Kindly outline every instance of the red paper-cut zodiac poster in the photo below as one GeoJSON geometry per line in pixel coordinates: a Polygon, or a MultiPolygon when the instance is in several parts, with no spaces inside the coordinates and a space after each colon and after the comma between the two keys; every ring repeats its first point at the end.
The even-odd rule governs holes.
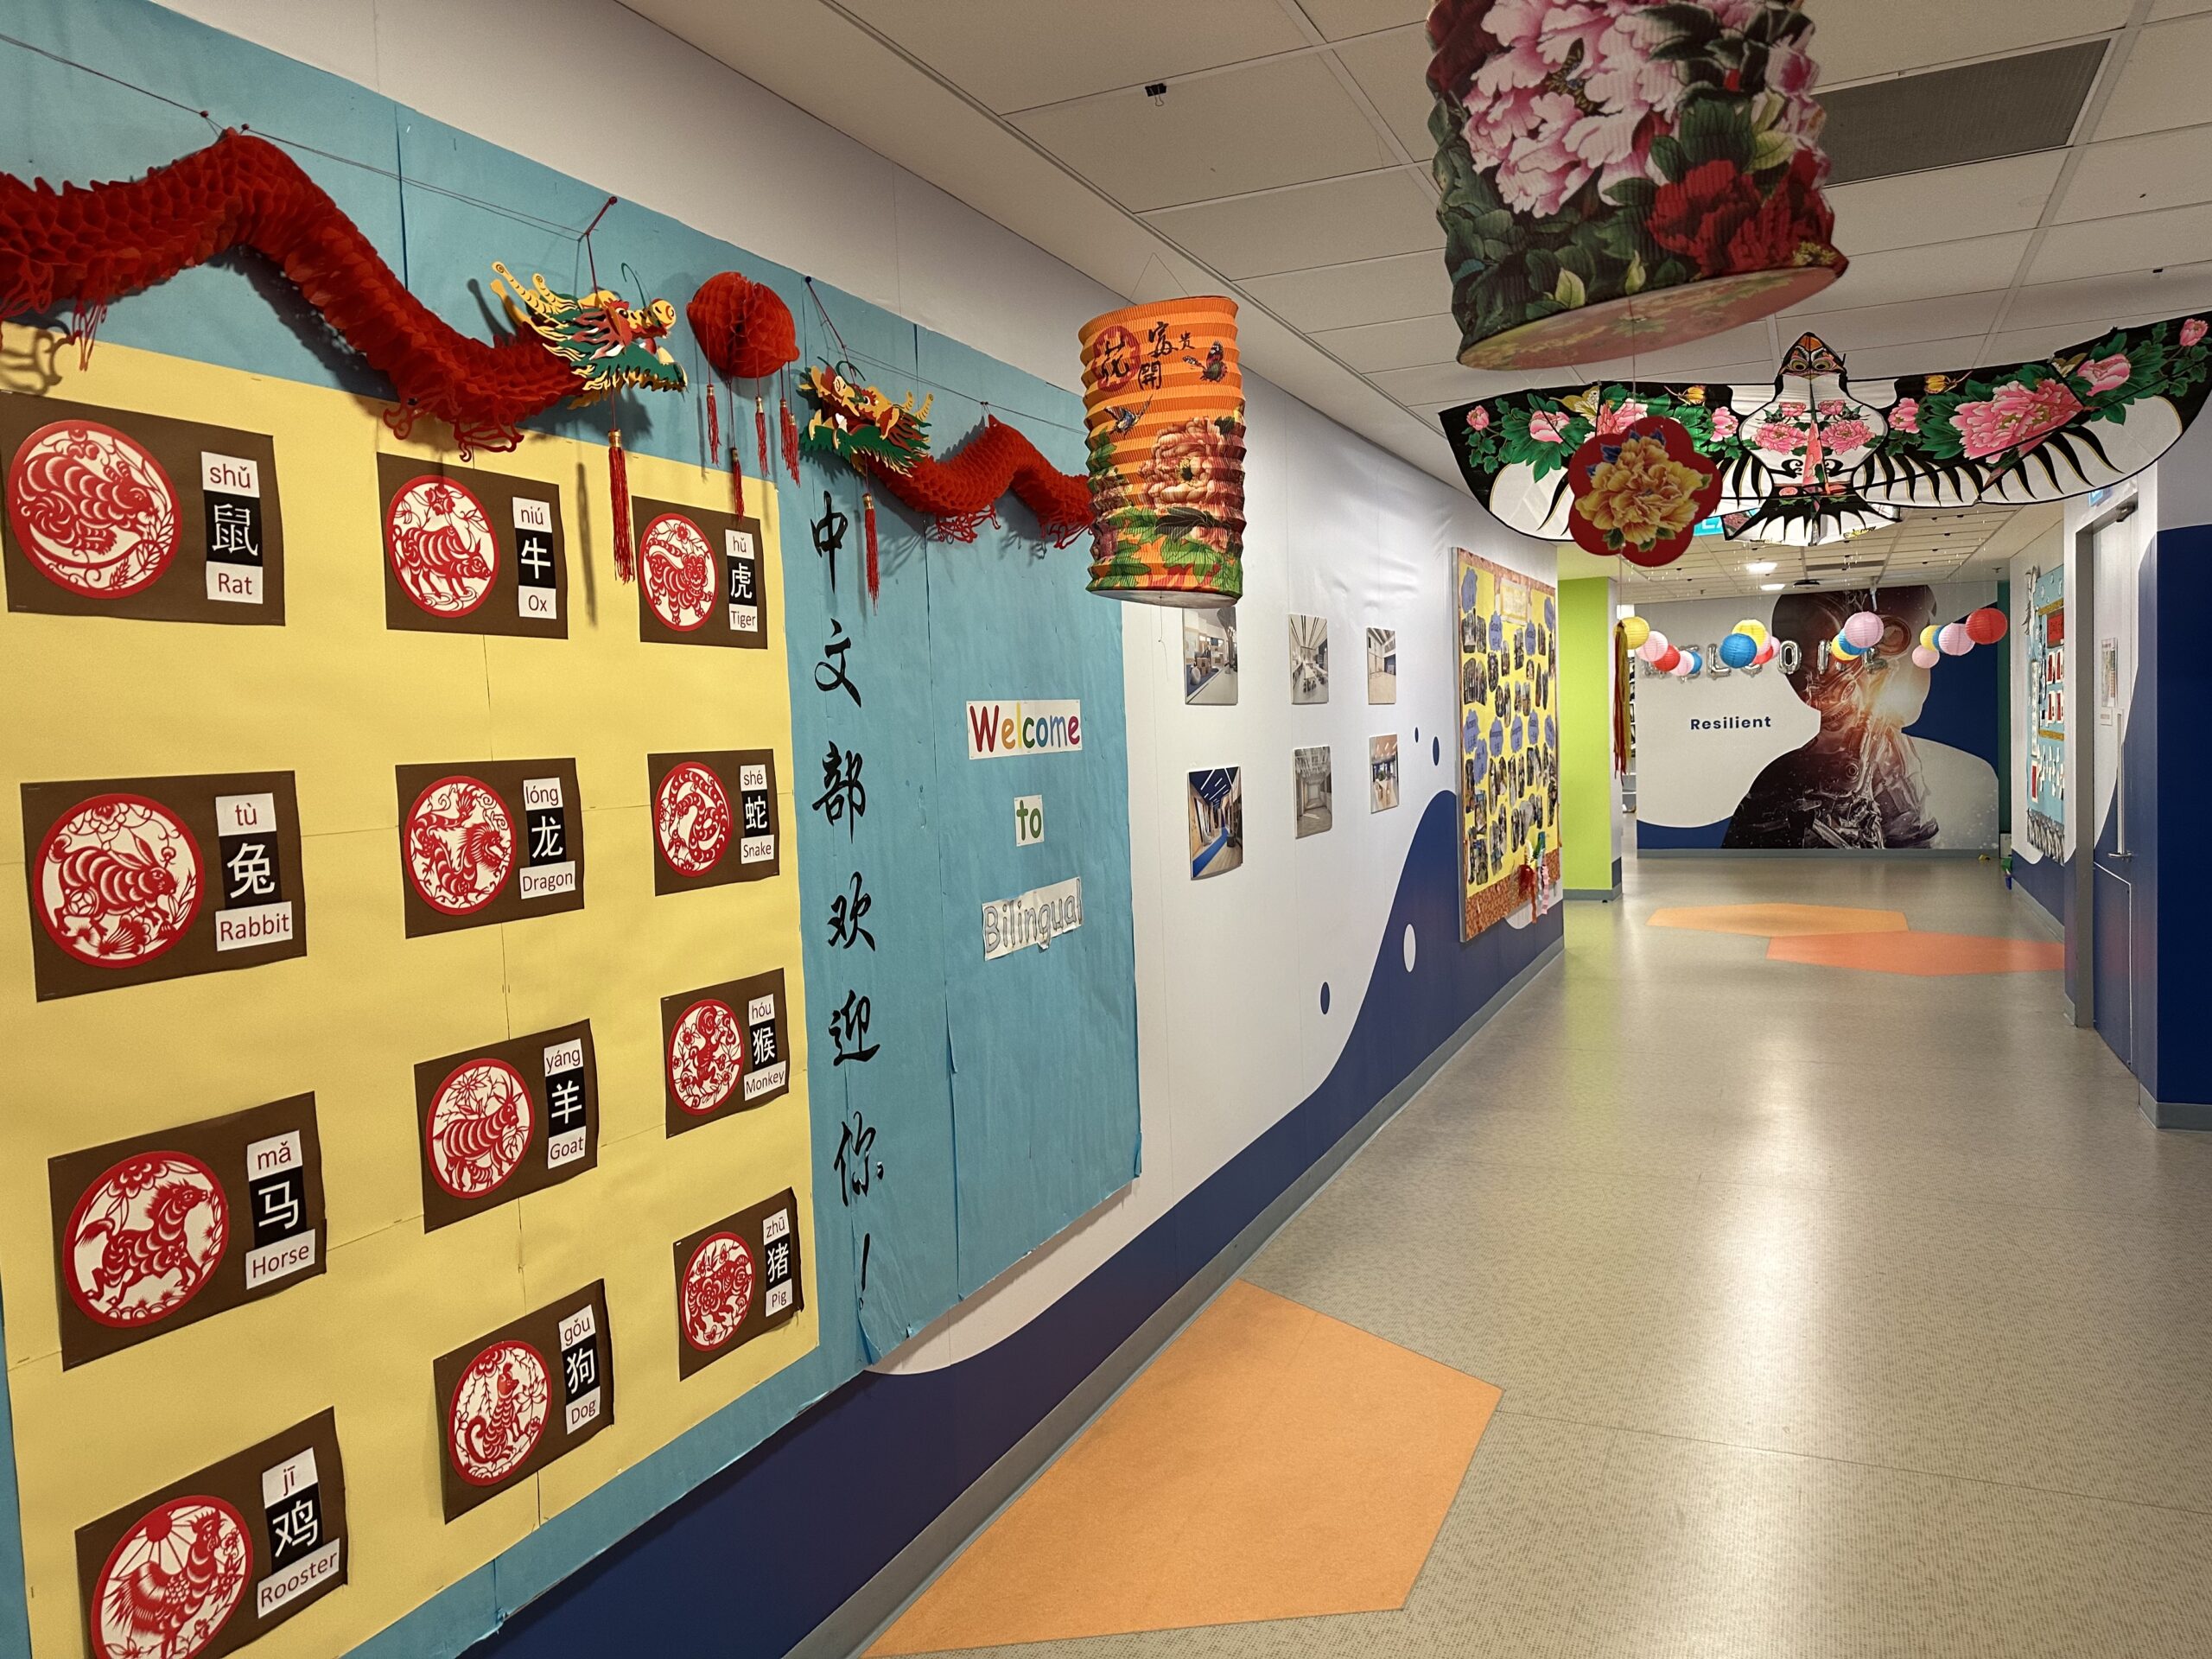
{"type": "Polygon", "coordinates": [[[598,1281],[440,1357],[434,1365],[444,1515],[448,1522],[594,1436],[613,1421],[614,1395],[604,1284],[598,1281]]]}

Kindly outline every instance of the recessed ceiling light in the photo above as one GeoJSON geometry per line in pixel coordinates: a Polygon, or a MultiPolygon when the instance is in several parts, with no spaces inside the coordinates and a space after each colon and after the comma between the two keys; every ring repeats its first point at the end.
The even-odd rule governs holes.
{"type": "Polygon", "coordinates": [[[1760,584],[1760,592],[1775,592],[1783,591],[1787,584],[1780,582],[1765,582],[1760,584]]]}
{"type": "Polygon", "coordinates": [[[1744,568],[1747,573],[1755,576],[1762,576],[1770,574],[1778,568],[1776,561],[1759,561],[1746,563],[1744,568]]]}

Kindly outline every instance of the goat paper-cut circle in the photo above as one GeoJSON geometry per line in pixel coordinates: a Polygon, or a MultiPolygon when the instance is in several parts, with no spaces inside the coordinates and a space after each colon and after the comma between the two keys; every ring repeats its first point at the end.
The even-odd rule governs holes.
{"type": "Polygon", "coordinates": [[[208,1282],[223,1256],[229,1237],[229,1206],[220,1182],[205,1163],[184,1153],[157,1151],[137,1154],[109,1169],[79,1197],[64,1236],[67,1287],[72,1299],[86,1317],[105,1326],[130,1329],[145,1326],[180,1309],[208,1282]]]}
{"type": "Polygon", "coordinates": [[[148,1513],[127,1531],[111,1551],[94,1586],[90,1621],[93,1653],[101,1659],[188,1659],[209,1648],[235,1613],[252,1573],[254,1553],[250,1534],[238,1510],[218,1497],[188,1496],[170,1500],[148,1513]]]}
{"type": "Polygon", "coordinates": [[[695,1348],[709,1351],[726,1344],[741,1325],[752,1304],[757,1277],[753,1258],[743,1240],[733,1232],[715,1232],[699,1244],[685,1268],[682,1293],[682,1319],[684,1338],[695,1348]]]}
{"type": "Polygon", "coordinates": [[[486,1058],[469,1061],[456,1068],[440,1086],[429,1113],[426,1139],[433,1176],[448,1193],[463,1199],[480,1198],[498,1189],[515,1172],[531,1142],[535,1113],[521,1074],[503,1060],[486,1058]]]}
{"type": "Polygon", "coordinates": [[[513,868],[515,849],[512,823],[499,794],[473,778],[454,775],[428,785],[410,810],[405,829],[409,875],[423,900],[444,914],[464,915],[481,908],[497,896],[513,868]]]}
{"type": "Polygon", "coordinates": [[[463,1479],[478,1485],[494,1484],[508,1477],[527,1459],[543,1433],[550,1405],[550,1376],[543,1358],[526,1342],[510,1340],[492,1344],[476,1356],[456,1384],[448,1419],[448,1449],[454,1468],[463,1479]]]}
{"type": "Polygon", "coordinates": [[[10,470],[6,492],[10,522],[23,554],[43,575],[66,589],[96,599],[118,598],[142,589],[161,576],[180,544],[180,515],[175,490],[159,461],[127,435],[96,422],[69,422],[50,425],[32,433],[19,447],[10,470]]]}
{"type": "Polygon", "coordinates": [[[450,478],[432,474],[413,480],[395,493],[387,518],[388,555],[397,582],[420,608],[435,616],[461,618],[475,611],[489,594],[498,571],[499,555],[489,514],[471,491],[450,478]]]}
{"type": "Polygon", "coordinates": [[[130,968],[159,957],[182,938],[198,913],[202,896],[201,859],[198,845],[182,821],[160,803],[130,793],[112,793],[91,798],[75,806],[48,831],[36,858],[35,892],[40,920],[54,944],[76,960],[101,968],[130,968]]]}
{"type": "Polygon", "coordinates": [[[704,624],[718,596],[711,549],[702,531],[688,518],[674,513],[662,515],[647,526],[639,547],[639,563],[645,594],[656,615],[671,629],[681,632],[694,632],[704,624]]]}
{"type": "Polygon", "coordinates": [[[672,768],[662,782],[656,801],[655,832],[664,860],[680,875],[700,876],[710,872],[728,849],[734,829],[733,811],[726,789],[711,769],[694,762],[684,762],[672,768]]]}
{"type": "Polygon", "coordinates": [[[702,1116],[721,1106],[736,1087],[742,1071],[745,1032],[732,1008],[716,998],[705,998],[686,1008],[671,1033],[667,1058],[668,1080],[680,1106],[687,1112],[702,1116]]]}

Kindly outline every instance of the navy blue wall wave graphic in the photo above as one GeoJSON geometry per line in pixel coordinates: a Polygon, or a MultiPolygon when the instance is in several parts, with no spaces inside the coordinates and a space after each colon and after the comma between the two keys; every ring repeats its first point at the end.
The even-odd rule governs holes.
{"type": "Polygon", "coordinates": [[[836,1389],[738,1462],[715,1475],[469,1649],[471,1659],[597,1659],[607,1653],[712,1651],[730,1659],[778,1659],[880,1570],[1482,1006],[1562,935],[1559,910],[1523,929],[1497,925],[1467,945],[1459,945],[1456,800],[1444,791],[1430,799],[1412,841],[1363,1000],[1342,1054],[1314,1091],[1038,1318],[988,1351],[934,1372],[900,1376],[865,1373],[836,1389]],[[1404,932],[1415,931],[1414,967],[1405,968],[1404,932]]]}

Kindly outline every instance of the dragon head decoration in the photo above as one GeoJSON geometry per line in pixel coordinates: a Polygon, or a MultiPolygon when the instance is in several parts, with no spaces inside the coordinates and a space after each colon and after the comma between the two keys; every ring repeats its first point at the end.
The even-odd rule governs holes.
{"type": "Polygon", "coordinates": [[[880,470],[903,474],[930,452],[926,418],[934,396],[925,397],[918,410],[912,392],[901,404],[894,404],[875,387],[856,385],[833,366],[810,367],[801,378],[800,390],[816,406],[803,435],[802,447],[810,454],[839,457],[857,467],[863,460],[880,470]]]}
{"type": "Polygon", "coordinates": [[[674,306],[665,299],[655,299],[642,307],[633,307],[612,290],[598,289],[578,298],[556,292],[538,273],[525,286],[503,264],[494,261],[495,289],[515,322],[533,331],[552,353],[568,364],[582,385],[581,398],[588,401],[629,387],[681,392],[687,385],[685,372],[661,343],[677,320],[674,306]]]}

